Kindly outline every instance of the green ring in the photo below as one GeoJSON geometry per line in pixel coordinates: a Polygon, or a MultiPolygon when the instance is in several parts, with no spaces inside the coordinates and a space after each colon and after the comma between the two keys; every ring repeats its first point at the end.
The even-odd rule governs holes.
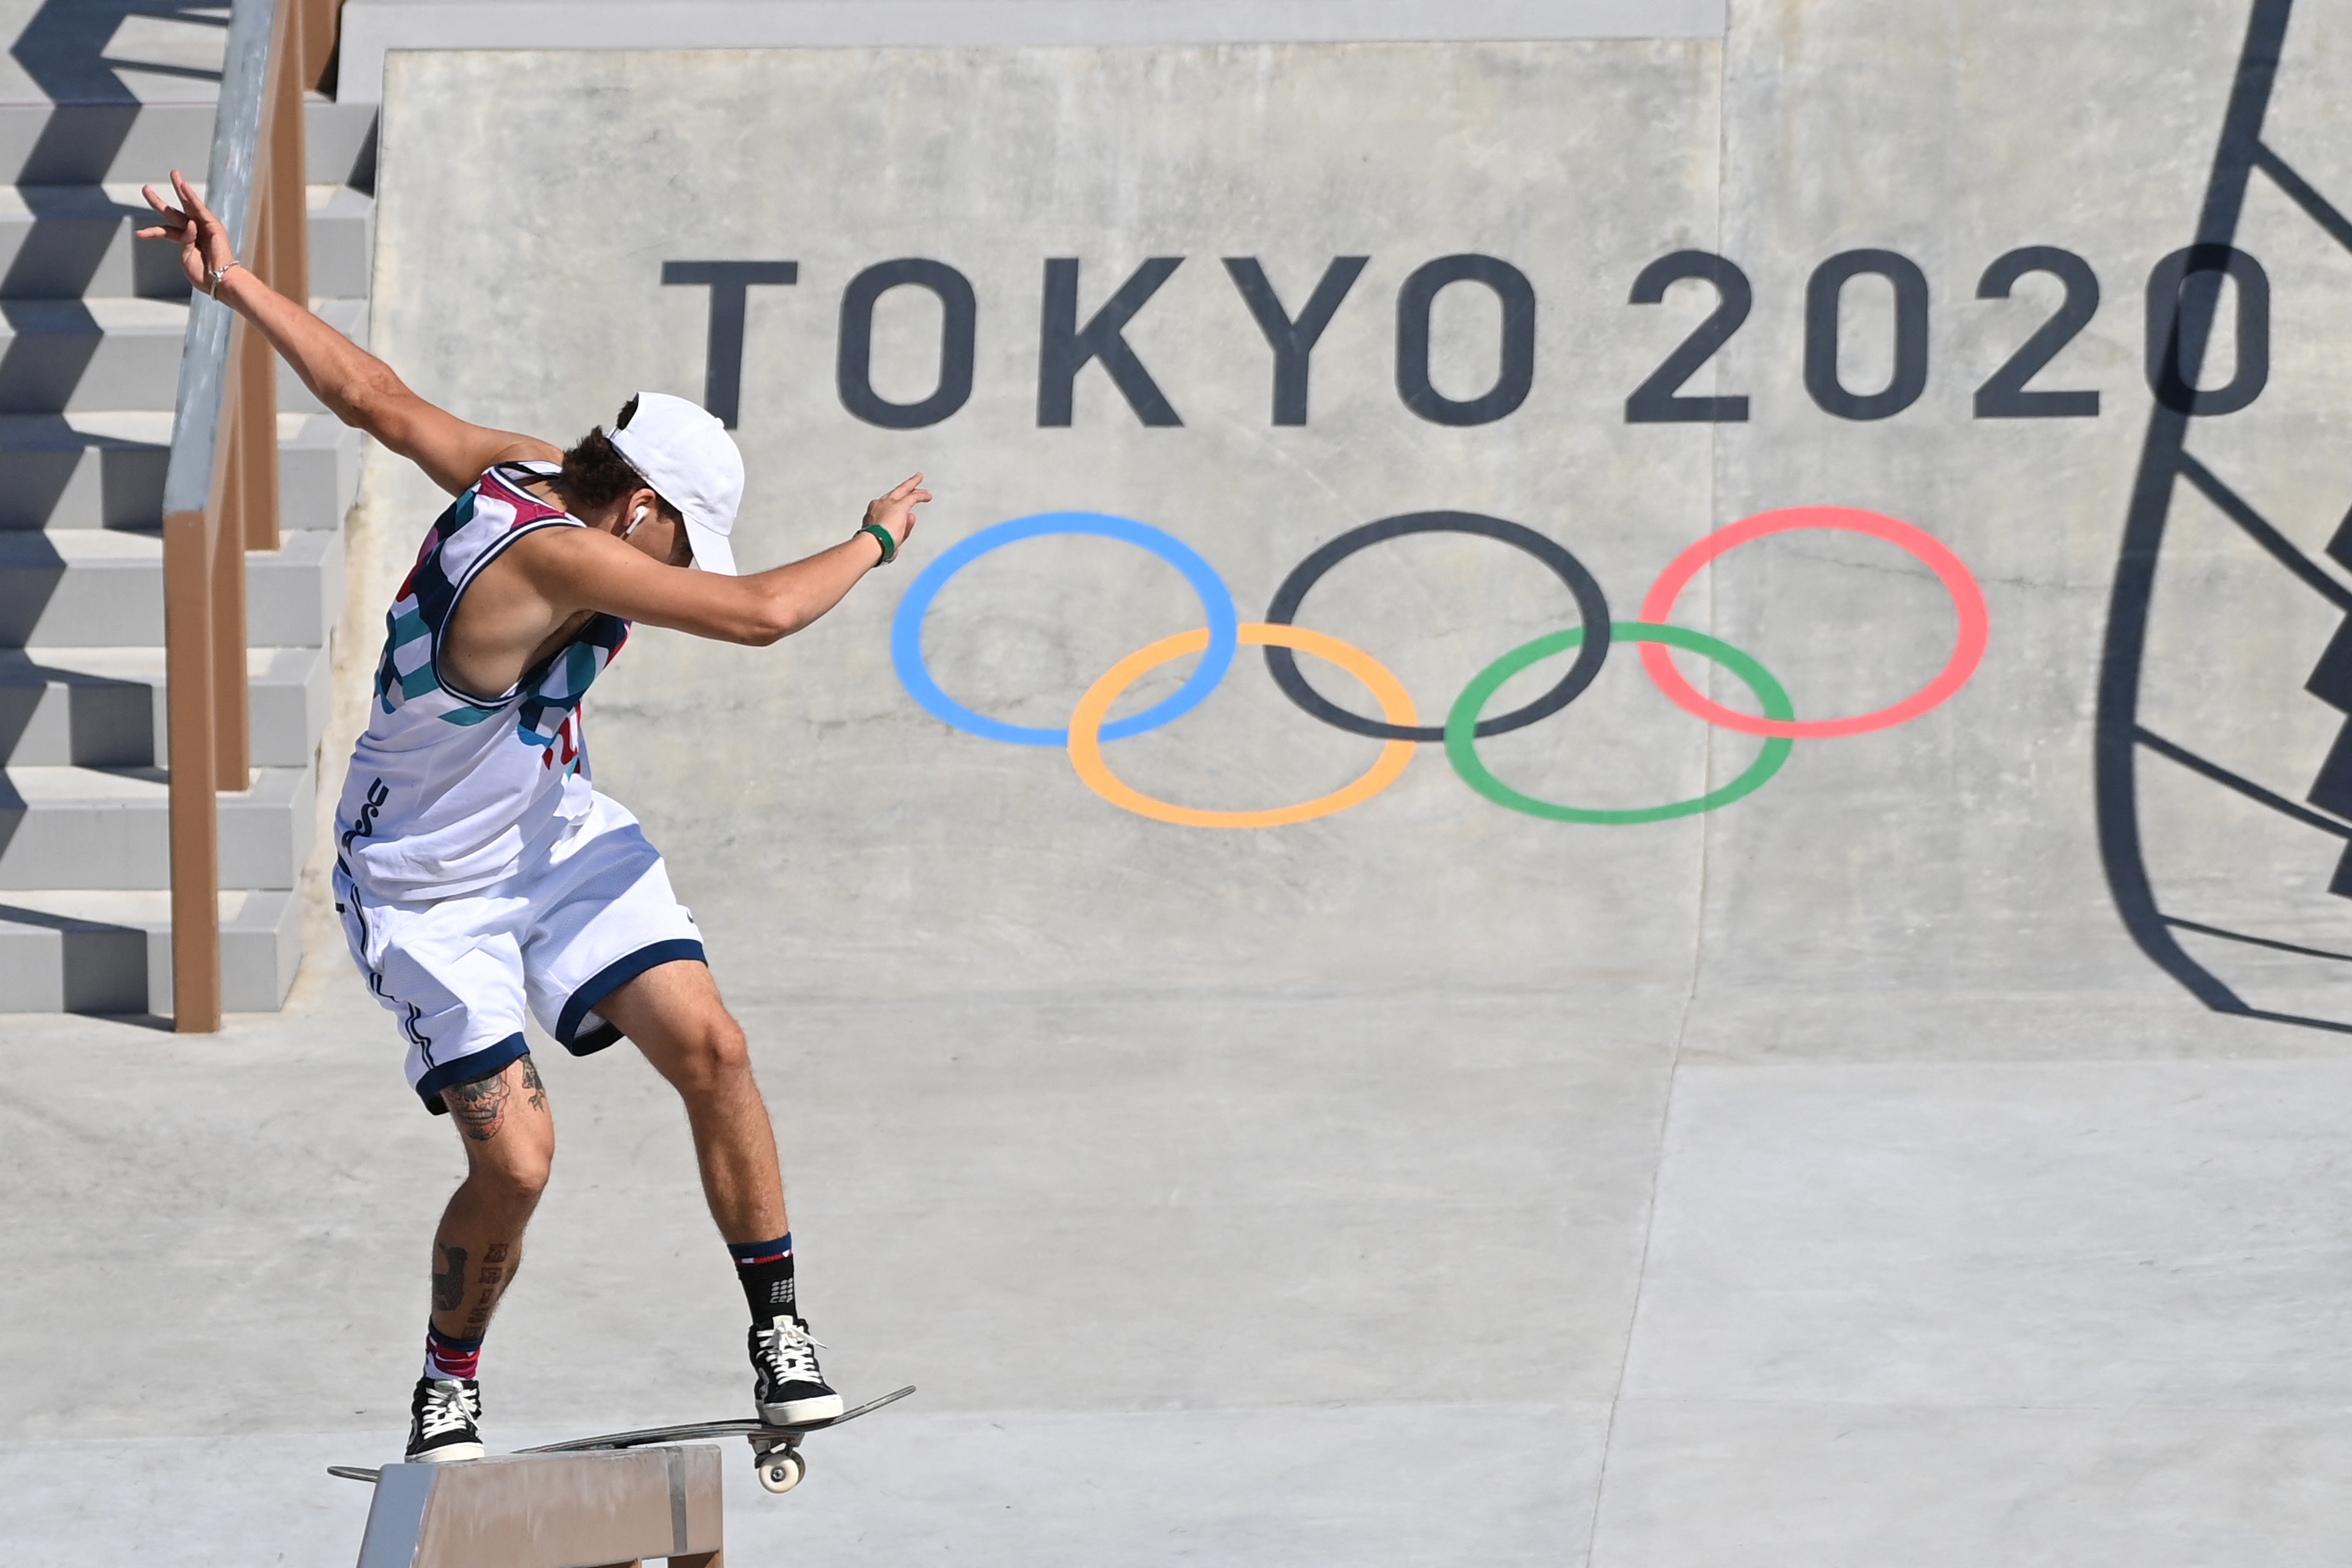
{"type": "MultiPolygon", "coordinates": [[[[1507,808],[1549,820],[1613,826],[1642,824],[1701,814],[1735,802],[1759,788],[1780,770],[1794,748],[1792,739],[1770,737],[1751,766],[1725,786],[1696,798],[1653,807],[1626,810],[1598,810],[1559,805],[1523,794],[1500,782],[1485,765],[1476,750],[1475,727],[1486,706],[1507,680],[1536,661],[1580,647],[1584,629],[1577,627],[1544,636],[1505,655],[1470,681],[1449,712],[1444,729],[1445,752],[1455,770],[1474,790],[1507,808]]],[[[1789,721],[1795,717],[1790,699],[1779,682],[1753,658],[1710,636],[1672,626],[1629,621],[1612,625],[1612,641],[1664,643],[1701,654],[1730,670],[1755,693],[1769,720],[1789,721]]]]}

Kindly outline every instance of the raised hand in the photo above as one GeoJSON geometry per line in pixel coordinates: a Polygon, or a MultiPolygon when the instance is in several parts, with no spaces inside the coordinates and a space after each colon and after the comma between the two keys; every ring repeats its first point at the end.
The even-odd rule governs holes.
{"type": "Polygon", "coordinates": [[[176,207],[167,203],[152,185],[142,186],[144,198],[163,220],[159,226],[136,231],[139,238],[166,238],[180,245],[182,267],[192,287],[201,292],[208,289],[210,271],[225,270],[236,263],[233,243],[223,224],[194,192],[180,172],[174,169],[170,177],[181,205],[176,207]]]}
{"type": "Polygon", "coordinates": [[[887,495],[869,503],[864,521],[885,528],[901,547],[913,531],[917,521],[913,508],[933,499],[929,492],[919,488],[924,475],[918,473],[896,488],[887,495]]]}

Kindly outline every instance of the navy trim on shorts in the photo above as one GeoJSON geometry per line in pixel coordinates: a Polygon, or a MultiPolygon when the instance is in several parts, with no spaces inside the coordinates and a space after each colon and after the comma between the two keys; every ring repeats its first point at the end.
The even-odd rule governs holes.
{"type": "Polygon", "coordinates": [[[524,1034],[518,1032],[485,1047],[429,1069],[415,1086],[427,1110],[437,1116],[447,1113],[441,1093],[446,1089],[496,1075],[516,1060],[526,1057],[530,1052],[524,1034]]]}
{"type": "Polygon", "coordinates": [[[578,1033],[583,1017],[622,985],[651,969],[668,963],[687,960],[708,963],[702,943],[693,939],[669,939],[643,947],[614,963],[575,990],[562,1009],[554,1036],[574,1056],[584,1056],[607,1047],[623,1038],[621,1031],[606,1020],[583,1036],[578,1033]]]}

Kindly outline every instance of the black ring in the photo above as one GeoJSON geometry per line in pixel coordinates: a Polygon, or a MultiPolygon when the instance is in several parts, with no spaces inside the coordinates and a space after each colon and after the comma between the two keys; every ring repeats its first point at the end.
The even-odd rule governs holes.
{"type": "MultiPolygon", "coordinates": [[[[1424,511],[1378,520],[1341,534],[1307,556],[1281,584],[1263,618],[1269,623],[1291,626],[1308,590],[1333,566],[1361,549],[1395,537],[1424,532],[1458,532],[1491,538],[1520,549],[1545,563],[1566,584],[1576,601],[1586,635],[1577,657],[1560,680],[1544,695],[1521,709],[1477,723],[1475,734],[1482,738],[1528,726],[1560,710],[1581,694],[1598,674],[1610,647],[1611,617],[1601,588],[1580,561],[1560,543],[1523,525],[1482,514],[1456,511],[1424,511]]],[[[1365,718],[1328,701],[1312,688],[1299,670],[1292,649],[1268,646],[1265,651],[1268,670],[1286,697],[1310,715],[1349,732],[1381,739],[1442,742],[1444,726],[1403,726],[1365,718]]]]}

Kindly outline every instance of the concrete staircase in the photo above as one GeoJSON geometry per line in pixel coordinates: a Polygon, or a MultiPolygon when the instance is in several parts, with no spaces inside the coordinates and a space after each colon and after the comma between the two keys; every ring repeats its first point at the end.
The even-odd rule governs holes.
{"type": "MultiPolygon", "coordinates": [[[[170,96],[0,102],[0,1011],[162,1012],[171,997],[161,503],[188,302],[173,248],[131,238],[145,211],[136,186],[175,167],[200,174],[210,157],[211,103],[195,94],[208,20],[186,12],[193,36],[162,35],[170,96]]],[[[219,799],[225,1005],[230,1010],[276,1009],[301,958],[297,881],[314,837],[318,750],[329,713],[331,638],[344,589],[342,521],[356,491],[360,444],[280,370],[282,549],[247,553],[251,787],[219,799]]],[[[309,105],[311,276],[316,309],[363,342],[373,234],[372,105],[309,105]]],[[[116,13],[151,28],[164,19],[115,6],[49,3],[23,37],[70,12],[88,25],[116,13]]]]}

